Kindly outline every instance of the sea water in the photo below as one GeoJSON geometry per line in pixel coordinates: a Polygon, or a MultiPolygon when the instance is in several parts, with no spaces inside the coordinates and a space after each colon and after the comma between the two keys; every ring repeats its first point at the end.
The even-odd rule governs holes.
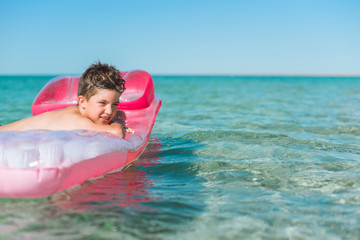
{"type": "MultiPolygon", "coordinates": [[[[191,76],[153,76],[156,92],[164,101],[158,116],[147,148],[141,158],[123,170],[83,184],[75,189],[67,190],[40,200],[0,199],[0,239],[226,239],[360,239],[360,77],[323,77],[191,76]]],[[[52,76],[1,76],[0,81],[0,125],[31,116],[31,104],[37,93],[52,76]]]]}

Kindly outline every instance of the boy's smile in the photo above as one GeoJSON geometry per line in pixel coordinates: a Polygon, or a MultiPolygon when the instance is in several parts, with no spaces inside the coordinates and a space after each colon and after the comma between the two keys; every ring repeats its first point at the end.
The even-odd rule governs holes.
{"type": "Polygon", "coordinates": [[[97,124],[107,125],[116,115],[119,102],[119,99],[121,94],[114,90],[106,89],[97,89],[96,93],[88,100],[84,98],[86,97],[80,96],[78,97],[79,107],[81,114],[89,119],[93,122],[97,124]]]}

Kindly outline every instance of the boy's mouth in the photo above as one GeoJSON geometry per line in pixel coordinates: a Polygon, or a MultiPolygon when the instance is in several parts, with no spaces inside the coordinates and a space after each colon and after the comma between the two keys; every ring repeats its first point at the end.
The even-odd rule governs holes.
{"type": "Polygon", "coordinates": [[[102,121],[105,123],[109,123],[110,122],[110,118],[106,117],[101,117],[102,121]]]}

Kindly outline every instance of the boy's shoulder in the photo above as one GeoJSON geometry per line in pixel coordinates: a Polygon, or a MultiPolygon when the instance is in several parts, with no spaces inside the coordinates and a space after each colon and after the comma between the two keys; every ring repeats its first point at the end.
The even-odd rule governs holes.
{"type": "Polygon", "coordinates": [[[76,109],[78,108],[74,106],[69,106],[69,107],[46,112],[45,114],[41,114],[38,116],[49,117],[62,117],[77,116],[81,116],[80,112],[76,109]]]}
{"type": "Polygon", "coordinates": [[[80,126],[87,123],[87,118],[81,115],[78,109],[74,106],[72,106],[65,108],[47,112],[48,113],[41,115],[43,116],[38,116],[46,122],[51,121],[58,124],[60,126],[64,126],[65,129],[70,128],[82,127],[80,126]]]}

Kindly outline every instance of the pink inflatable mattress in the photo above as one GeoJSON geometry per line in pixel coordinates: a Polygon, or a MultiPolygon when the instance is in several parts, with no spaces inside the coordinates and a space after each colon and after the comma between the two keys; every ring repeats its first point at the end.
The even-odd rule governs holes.
{"type": "MultiPolygon", "coordinates": [[[[154,85],[150,74],[144,71],[137,70],[122,73],[122,77],[126,80],[126,89],[120,98],[119,110],[125,111],[127,126],[134,130],[135,134],[129,134],[123,139],[110,134],[85,130],[65,131],[34,130],[21,132],[14,131],[0,132],[0,197],[23,198],[39,198],[47,196],[68,188],[72,188],[90,179],[95,179],[107,173],[119,170],[139,157],[147,145],[156,117],[161,105],[161,100],[154,92],[154,85]]],[[[33,116],[43,112],[76,105],[79,76],[56,77],[49,81],[39,93],[35,99],[32,106],[33,116]]]]}

